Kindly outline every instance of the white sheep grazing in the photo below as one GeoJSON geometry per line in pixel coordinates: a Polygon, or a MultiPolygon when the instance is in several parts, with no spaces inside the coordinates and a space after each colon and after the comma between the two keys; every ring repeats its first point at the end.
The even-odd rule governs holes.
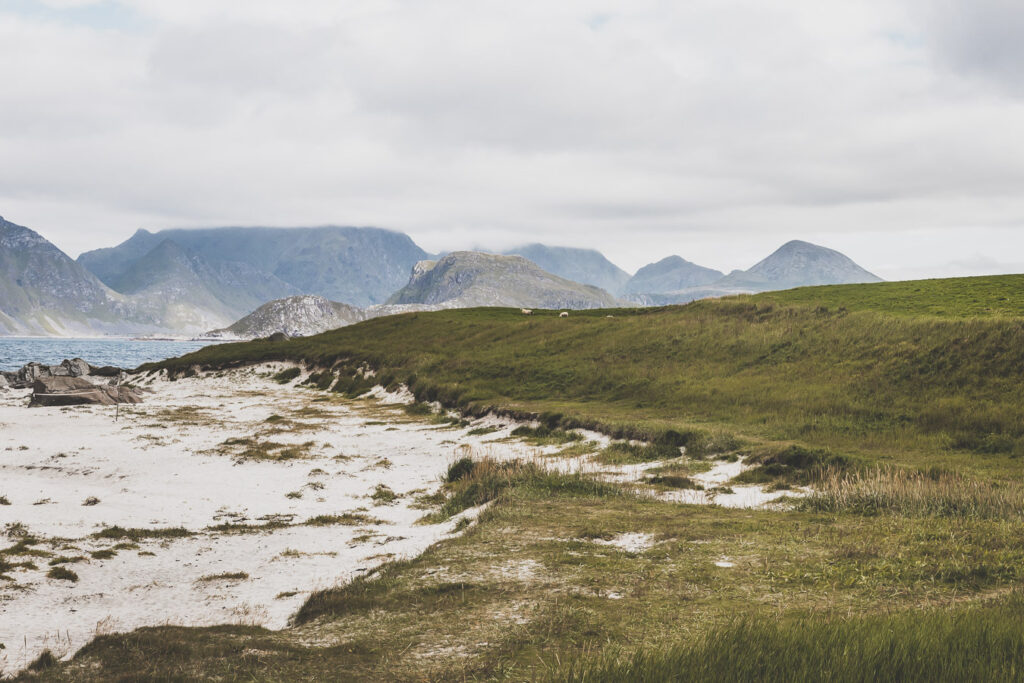
{"type": "Polygon", "coordinates": [[[569,317],[569,315],[568,311],[561,311],[559,315],[560,318],[565,318],[569,317]]]}
{"type": "Polygon", "coordinates": [[[532,309],[528,309],[522,308],[521,313],[525,315],[530,315],[534,314],[532,309]]]}

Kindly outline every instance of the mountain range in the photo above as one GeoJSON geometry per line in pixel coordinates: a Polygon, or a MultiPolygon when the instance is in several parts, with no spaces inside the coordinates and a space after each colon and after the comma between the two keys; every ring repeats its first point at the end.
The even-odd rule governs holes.
{"type": "Polygon", "coordinates": [[[402,233],[369,227],[167,229],[157,232],[140,230],[118,246],[85,252],[75,261],[33,230],[0,219],[0,334],[64,335],[85,334],[197,334],[209,331],[221,336],[253,337],[276,331],[305,335],[372,317],[414,310],[476,306],[508,306],[532,308],[584,308],[681,303],[704,297],[823,284],[875,281],[879,279],[837,251],[792,240],[749,269],[725,274],[672,255],[642,268],[631,276],[593,249],[530,244],[499,254],[465,250],[433,257],[402,233]]]}

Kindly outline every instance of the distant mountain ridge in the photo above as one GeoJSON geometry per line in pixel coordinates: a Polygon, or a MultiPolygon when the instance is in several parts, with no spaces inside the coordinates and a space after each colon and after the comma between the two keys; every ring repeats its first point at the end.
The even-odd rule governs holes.
{"type": "Polygon", "coordinates": [[[38,233],[0,218],[0,334],[86,335],[95,334],[196,334],[213,329],[223,331],[246,319],[243,337],[265,330],[303,334],[382,315],[467,306],[509,306],[531,308],[591,308],[627,305],[610,291],[587,283],[603,281],[633,304],[652,305],[683,303],[700,298],[814,285],[880,281],[875,276],[835,250],[796,240],[787,243],[749,269],[724,274],[672,255],[628,275],[595,250],[532,244],[513,250],[533,257],[458,251],[434,260],[403,233],[373,228],[219,228],[188,230],[139,231],[119,246],[87,252],[74,261],[38,233]],[[550,263],[553,273],[535,262],[550,263]]]}
{"type": "MultiPolygon", "coordinates": [[[[404,234],[384,229],[328,226],[308,228],[240,228],[170,229],[153,233],[141,230],[117,247],[85,252],[77,261],[94,273],[106,284],[116,290],[122,285],[122,279],[133,264],[168,239],[187,252],[196,254],[212,266],[231,264],[236,274],[246,272],[248,277],[259,274],[273,299],[298,293],[313,294],[359,306],[381,303],[404,284],[413,264],[430,256],[404,234]]],[[[266,297],[256,304],[267,302],[266,297]]]]}
{"type": "Polygon", "coordinates": [[[537,243],[533,243],[504,252],[505,254],[522,256],[548,272],[568,280],[601,288],[614,295],[619,295],[629,279],[630,275],[610,261],[599,251],[591,249],[551,246],[537,243]]]}
{"type": "Polygon", "coordinates": [[[737,270],[716,279],[675,289],[663,289],[672,283],[671,278],[639,277],[647,269],[658,270],[668,259],[641,269],[631,282],[646,280],[642,285],[626,284],[630,291],[630,299],[644,305],[664,305],[685,303],[703,298],[788,289],[806,286],[878,282],[883,281],[838,251],[799,240],[793,240],[783,245],[767,257],[747,270],[737,270]]]}
{"type": "Polygon", "coordinates": [[[422,261],[415,266],[409,282],[389,299],[388,304],[422,304],[433,305],[446,304],[459,307],[482,306],[499,306],[584,309],[622,305],[615,297],[600,288],[571,281],[546,272],[534,263],[520,256],[490,254],[481,252],[463,251],[450,253],[438,261],[422,261]]]}

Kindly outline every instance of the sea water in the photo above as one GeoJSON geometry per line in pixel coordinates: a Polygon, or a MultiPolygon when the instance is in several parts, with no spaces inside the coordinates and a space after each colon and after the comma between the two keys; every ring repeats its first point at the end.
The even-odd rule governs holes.
{"type": "Polygon", "coordinates": [[[162,360],[191,352],[210,344],[212,342],[164,340],[137,340],[121,338],[33,338],[0,336],[0,370],[15,371],[31,361],[51,365],[59,364],[63,359],[81,358],[95,366],[110,365],[125,368],[134,368],[144,363],[162,360]]]}

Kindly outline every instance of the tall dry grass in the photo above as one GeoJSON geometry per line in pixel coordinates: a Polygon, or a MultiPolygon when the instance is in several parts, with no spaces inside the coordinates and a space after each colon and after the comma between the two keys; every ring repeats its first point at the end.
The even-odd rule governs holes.
{"type": "Polygon", "coordinates": [[[965,477],[959,474],[940,470],[912,471],[893,468],[876,468],[852,473],[830,472],[824,476],[815,491],[799,503],[799,507],[806,510],[825,512],[843,512],[868,515],[891,514],[916,517],[933,516],[987,519],[1024,519],[1024,487],[993,483],[965,477]]]}
{"type": "Polygon", "coordinates": [[[641,649],[631,654],[608,650],[593,660],[582,659],[554,669],[548,680],[578,683],[609,683],[621,681],[672,682],[731,681],[757,683],[768,681],[832,681],[846,683],[901,683],[910,681],[975,682],[1024,680],[1024,641],[1019,620],[1024,601],[1018,592],[997,603],[953,609],[934,609],[875,616],[831,619],[821,616],[781,621],[774,617],[742,617],[731,623],[711,629],[701,636],[686,639],[674,647],[641,649]]]}

